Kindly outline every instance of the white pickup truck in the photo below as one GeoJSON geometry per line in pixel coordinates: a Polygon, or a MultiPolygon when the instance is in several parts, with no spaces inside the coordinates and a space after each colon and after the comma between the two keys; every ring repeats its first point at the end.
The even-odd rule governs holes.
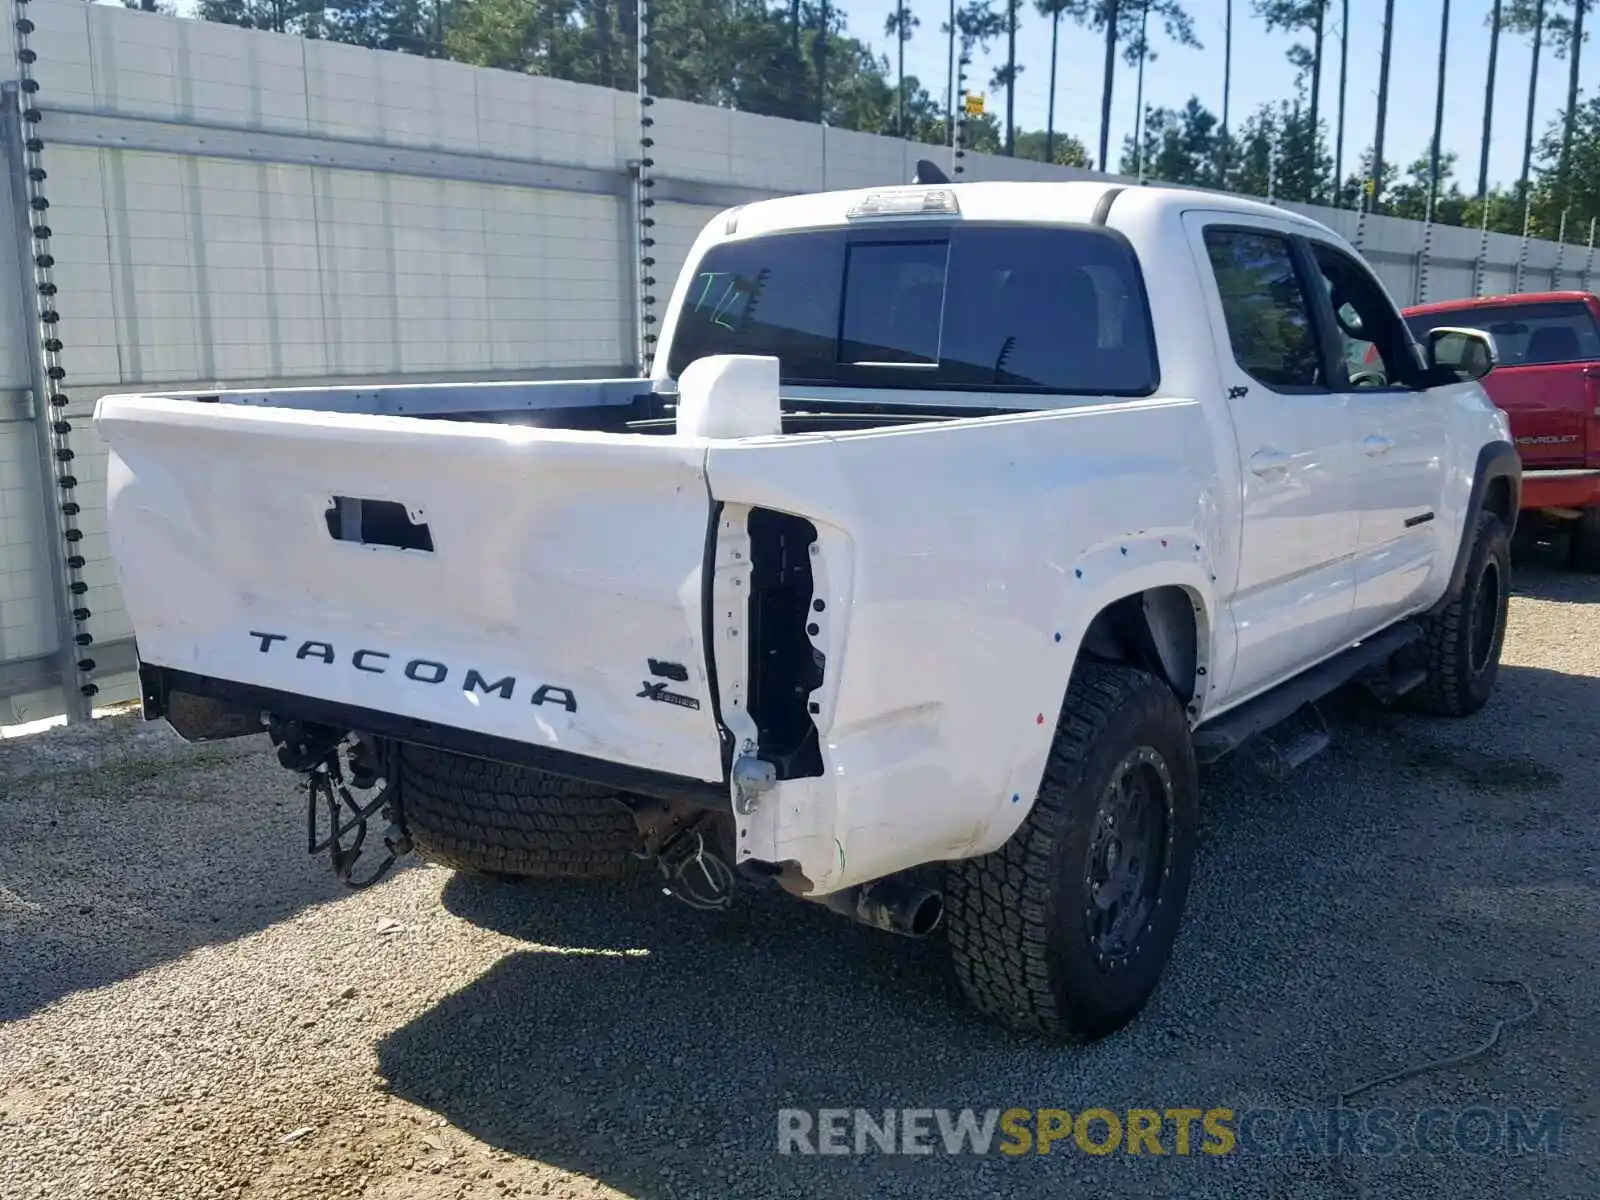
{"type": "Polygon", "coordinates": [[[1521,480],[1506,421],[1477,381],[1495,364],[1492,338],[1473,330],[1434,329],[1420,346],[1360,256],[1321,224],[1264,204],[1194,191],[1087,183],[921,184],[767,200],[719,214],[701,234],[674,289],[650,379],[105,396],[94,419],[109,448],[109,530],[139,651],[146,714],[197,740],[269,730],[285,765],[308,775],[313,848],[329,848],[347,881],[369,817],[385,814],[383,868],[406,849],[463,869],[527,876],[628,876],[660,870],[666,889],[698,905],[724,905],[737,880],[767,883],[890,931],[921,935],[943,921],[958,981],[977,1008],[1014,1028],[1082,1041],[1115,1031],[1146,1005],[1174,945],[1194,857],[1199,765],[1249,743],[1292,766],[1326,743],[1313,704],[1347,682],[1428,713],[1465,716],[1486,703],[1498,670],[1521,480]]]}

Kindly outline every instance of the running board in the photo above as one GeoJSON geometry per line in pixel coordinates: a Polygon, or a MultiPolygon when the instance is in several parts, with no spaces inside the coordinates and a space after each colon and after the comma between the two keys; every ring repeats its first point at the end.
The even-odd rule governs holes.
{"type": "Polygon", "coordinates": [[[1381,665],[1362,676],[1360,681],[1379,702],[1391,706],[1427,681],[1427,672],[1419,667],[1411,667],[1398,670],[1387,670],[1381,665]]]}
{"type": "Polygon", "coordinates": [[[1306,763],[1331,746],[1331,734],[1316,703],[1304,706],[1292,716],[1273,728],[1251,739],[1249,746],[1255,751],[1254,758],[1265,774],[1278,779],[1286,779],[1306,763]]]}
{"type": "Polygon", "coordinates": [[[1308,704],[1321,699],[1365,671],[1385,665],[1395,654],[1422,637],[1422,627],[1408,620],[1383,631],[1244,704],[1198,727],[1192,740],[1199,763],[1212,763],[1238,749],[1250,738],[1280,724],[1308,704]]]}

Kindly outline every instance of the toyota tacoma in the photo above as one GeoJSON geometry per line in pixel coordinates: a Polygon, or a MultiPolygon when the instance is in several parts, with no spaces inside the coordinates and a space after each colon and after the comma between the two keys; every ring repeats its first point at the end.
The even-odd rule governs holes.
{"type": "Polygon", "coordinates": [[[1492,335],[1441,325],[1417,341],[1379,281],[1347,243],[1315,221],[1257,202],[1188,190],[1093,183],[935,182],[769,199],[719,214],[703,228],[675,284],[650,369],[642,378],[107,395],[94,418],[109,448],[108,529],[138,647],[145,711],[193,741],[268,732],[284,765],[307,777],[310,837],[349,883],[369,882],[407,850],[462,870],[530,877],[655,878],[690,904],[717,908],[745,886],[771,886],[895,934],[944,930],[956,978],[973,1006],[1009,1027],[1078,1042],[1109,1035],[1145,1007],[1172,952],[1194,863],[1200,766],[1246,746],[1273,769],[1291,769],[1327,743],[1315,705],[1346,684],[1423,713],[1466,716],[1489,700],[1500,658],[1522,474],[1506,421],[1479,382],[1496,362],[1492,335]]]}

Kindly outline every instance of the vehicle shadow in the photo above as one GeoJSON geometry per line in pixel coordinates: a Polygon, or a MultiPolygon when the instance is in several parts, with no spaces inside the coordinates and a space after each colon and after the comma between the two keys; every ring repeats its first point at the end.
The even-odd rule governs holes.
{"type": "Polygon", "coordinates": [[[814,905],[762,889],[725,914],[694,913],[646,888],[619,893],[596,888],[503,884],[457,876],[442,894],[448,910],[468,921],[539,945],[503,957],[489,972],[380,1043],[380,1070],[394,1091],[492,1144],[594,1177],[628,1194],[767,1194],[739,1187],[747,1157],[775,1153],[775,1109],[888,1104],[950,1104],[949,1075],[967,1076],[976,1063],[1015,1053],[1016,1044],[960,1007],[948,970],[941,934],[916,942],[866,930],[814,905]]]}
{"type": "Polygon", "coordinates": [[[1569,564],[1565,538],[1559,536],[1549,540],[1517,542],[1513,548],[1513,594],[1540,600],[1570,603],[1600,603],[1600,576],[1575,571],[1569,564]]]}
{"type": "MultiPolygon", "coordinates": [[[[1218,1171],[1119,1157],[777,1157],[779,1109],[926,1107],[1248,1106],[1327,1103],[1336,1086],[1389,1072],[1441,1046],[1468,1045],[1518,1005],[1480,980],[1486,969],[1523,979],[1548,1001],[1537,1047],[1520,1038],[1514,1052],[1517,1096],[1582,1107],[1582,1062],[1593,1061],[1600,1032],[1578,1018],[1595,973],[1567,956],[1573,939],[1600,936],[1568,914],[1508,914],[1502,902],[1532,879],[1596,893],[1600,879],[1585,873],[1600,840],[1563,842],[1600,778],[1600,762],[1563,755],[1572,738],[1600,747],[1600,680],[1508,666],[1495,704],[1467,722],[1437,722],[1352,704],[1335,712],[1336,749],[1289,781],[1272,781],[1241,761],[1207,772],[1200,862],[1177,954],[1150,1008],[1127,1029],[1092,1047],[1061,1047],[1001,1032],[960,1003],[940,933],[917,943],[879,934],[777,893],[756,893],[725,914],[693,913],[644,889],[632,892],[452,879],[442,897],[452,914],[522,942],[486,973],[380,1041],[378,1070],[391,1091],[500,1149],[579,1173],[633,1196],[1010,1194],[1330,1195],[1350,1190],[1332,1162],[1260,1157],[1218,1171]],[[1528,741],[1505,713],[1530,708],[1574,713],[1558,739],[1528,741]]],[[[1471,1103],[1511,1069],[1502,1061],[1399,1088],[1384,1103],[1471,1103]]],[[[1549,1162],[1469,1163],[1479,1184],[1460,1195],[1526,1194],[1549,1162]]],[[[1347,1169],[1380,1178],[1390,1166],[1370,1162],[1347,1169]]]]}
{"type": "Polygon", "coordinates": [[[0,742],[0,982],[0,1023],[19,1019],[67,995],[122,980],[208,944],[229,942],[341,894],[326,864],[305,854],[303,796],[260,738],[198,746],[185,744],[163,724],[143,724],[135,717],[116,717],[0,742]]]}

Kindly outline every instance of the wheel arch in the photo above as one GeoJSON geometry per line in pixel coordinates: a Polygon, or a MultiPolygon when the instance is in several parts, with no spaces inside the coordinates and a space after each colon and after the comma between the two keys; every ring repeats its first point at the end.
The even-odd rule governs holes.
{"type": "Polygon", "coordinates": [[[1088,614],[1075,641],[1072,664],[1060,678],[1051,720],[1041,722],[1037,736],[1013,764],[1003,799],[992,809],[978,836],[964,849],[961,858],[989,853],[1002,845],[1026,819],[1036,800],[1056,733],[1074,679],[1083,664],[1122,666],[1148,671],[1169,689],[1193,726],[1203,712],[1216,655],[1227,649],[1218,647],[1217,611],[1214,598],[1203,573],[1169,570],[1131,573],[1082,609],[1088,614]]]}
{"type": "Polygon", "coordinates": [[[1137,666],[1151,672],[1167,684],[1181,704],[1188,709],[1203,692],[1202,684],[1209,674],[1209,619],[1203,597],[1181,584],[1164,584],[1133,592],[1105,604],[1087,625],[1074,666],[1085,660],[1105,663],[1137,666]]]}
{"type": "Polygon", "coordinates": [[[1440,611],[1457,596],[1463,583],[1477,525],[1476,514],[1486,509],[1495,513],[1506,526],[1508,535],[1514,534],[1521,501],[1522,481],[1521,462],[1514,445],[1508,441],[1498,440],[1486,444],[1479,449],[1467,503],[1463,511],[1458,543],[1447,587],[1437,606],[1440,611]]]}

